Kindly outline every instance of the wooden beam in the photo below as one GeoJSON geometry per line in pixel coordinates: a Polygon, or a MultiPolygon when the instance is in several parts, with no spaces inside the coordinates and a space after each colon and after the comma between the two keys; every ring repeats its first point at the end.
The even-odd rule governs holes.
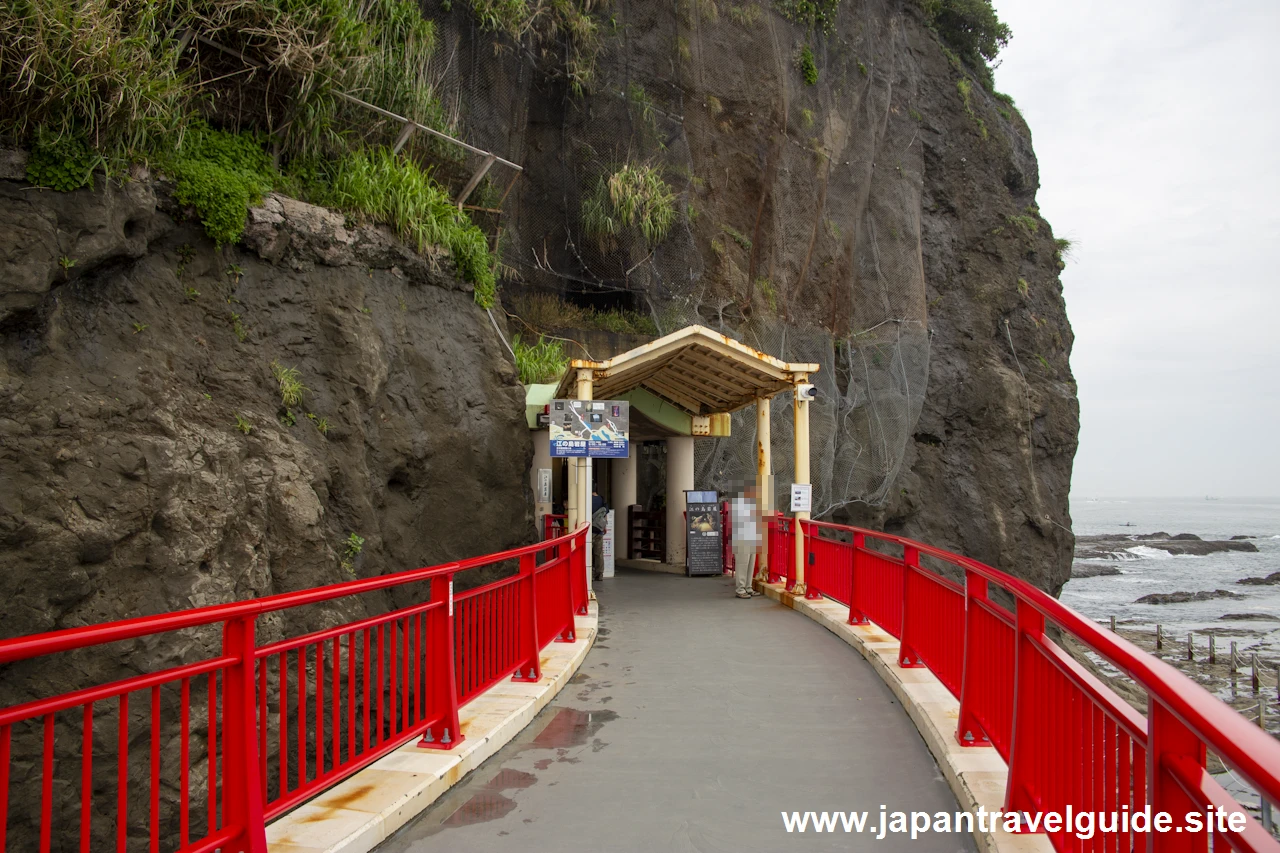
{"type": "Polygon", "coordinates": [[[682,369],[673,364],[668,364],[666,369],[660,372],[662,379],[669,382],[675,381],[685,385],[718,406],[729,401],[723,387],[710,383],[693,373],[682,369]]]}
{"type": "Polygon", "coordinates": [[[657,393],[691,414],[698,415],[702,414],[700,402],[684,395],[681,389],[676,388],[663,381],[661,377],[655,375],[646,380],[643,387],[657,393]]]}

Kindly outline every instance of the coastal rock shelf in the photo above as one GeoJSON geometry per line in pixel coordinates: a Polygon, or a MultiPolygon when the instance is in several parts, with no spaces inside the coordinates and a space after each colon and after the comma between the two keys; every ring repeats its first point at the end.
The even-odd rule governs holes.
{"type": "Polygon", "coordinates": [[[1128,561],[1140,558],[1144,553],[1133,549],[1138,548],[1152,549],[1164,552],[1171,556],[1204,556],[1209,554],[1230,551],[1256,553],[1258,549],[1253,542],[1234,537],[1229,540],[1204,540],[1193,534],[1184,533],[1173,535],[1163,532],[1141,535],[1107,535],[1077,536],[1075,547],[1075,560],[1095,559],[1128,561]]]}

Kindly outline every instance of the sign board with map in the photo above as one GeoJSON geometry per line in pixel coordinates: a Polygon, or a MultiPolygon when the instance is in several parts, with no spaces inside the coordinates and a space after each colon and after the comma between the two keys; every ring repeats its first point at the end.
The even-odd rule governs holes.
{"type": "Polygon", "coordinates": [[[629,403],[625,401],[607,401],[553,400],[550,405],[550,438],[551,457],[627,458],[628,454],[629,416],[629,403]]]}

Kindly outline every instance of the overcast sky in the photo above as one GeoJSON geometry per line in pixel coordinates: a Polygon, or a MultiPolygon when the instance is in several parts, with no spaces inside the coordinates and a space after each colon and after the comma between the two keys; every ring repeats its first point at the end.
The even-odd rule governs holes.
{"type": "Polygon", "coordinates": [[[994,0],[1000,16],[1014,31],[996,74],[997,88],[1012,95],[1031,126],[1040,168],[1039,204],[1056,235],[1071,238],[1076,246],[1062,278],[1075,344],[1071,362],[1080,392],[1081,430],[1072,486],[1073,498],[1105,496],[1280,496],[1280,234],[1280,3],[1275,0],[1222,0],[1212,3],[1177,0],[994,0]]]}

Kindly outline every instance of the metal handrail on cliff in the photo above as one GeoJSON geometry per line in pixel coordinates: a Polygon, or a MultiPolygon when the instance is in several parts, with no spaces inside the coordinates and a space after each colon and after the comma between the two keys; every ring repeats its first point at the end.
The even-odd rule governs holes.
{"type": "Polygon", "coordinates": [[[575,615],[587,613],[585,526],[557,538],[490,555],[307,590],[0,641],[0,665],[204,626],[222,626],[221,655],[0,709],[0,850],[52,850],[56,824],[58,848],[70,848],[76,836],[83,851],[114,843],[117,850],[127,850],[130,836],[147,835],[150,850],[266,852],[264,824],[417,737],[422,748],[451,749],[463,740],[458,707],[504,678],[535,683],[541,676],[539,653],[548,643],[575,640],[575,615]],[[430,598],[390,612],[260,646],[254,642],[258,617],[421,582],[430,582],[430,598]],[[455,595],[453,578],[461,572],[515,562],[517,572],[455,595]],[[130,696],[140,697],[142,714],[146,739],[131,737],[130,696]],[[21,813],[9,808],[16,788],[21,813]],[[115,732],[95,745],[95,733],[115,732]]]}
{"type": "MultiPolygon", "coordinates": [[[[928,667],[960,702],[956,737],[963,746],[992,746],[1008,764],[1005,811],[1035,814],[1151,812],[1171,815],[1165,832],[1136,832],[1126,819],[1124,830],[1083,840],[1065,828],[1048,834],[1056,850],[1076,849],[1202,851],[1207,848],[1280,853],[1280,845],[1204,768],[1210,751],[1270,802],[1280,801],[1280,743],[1175,668],[1145,652],[1028,583],[975,560],[902,537],[844,525],[803,520],[806,597],[828,597],[849,607],[849,624],[873,623],[899,640],[899,667],[928,667]],[[1148,714],[1144,717],[1075,660],[1045,632],[1050,623],[1116,667],[1148,693],[1148,714]],[[921,557],[939,561],[964,578],[963,585],[921,565],[921,557]],[[1244,815],[1244,827],[1214,822],[1218,809],[1244,815]],[[901,557],[868,547],[868,540],[901,549],[901,557]],[[1013,600],[1012,611],[991,595],[994,586],[1013,600]]],[[[795,586],[795,560],[787,557],[795,520],[776,515],[769,519],[770,581],[795,586]]]]}

